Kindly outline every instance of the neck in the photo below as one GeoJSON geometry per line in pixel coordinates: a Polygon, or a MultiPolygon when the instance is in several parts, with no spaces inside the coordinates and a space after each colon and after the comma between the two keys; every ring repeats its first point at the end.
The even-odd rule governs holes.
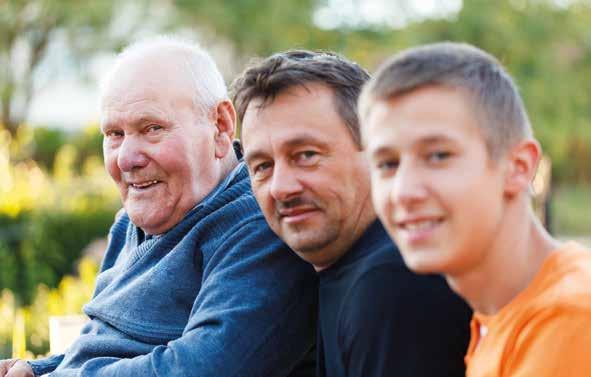
{"type": "Polygon", "coordinates": [[[499,231],[485,254],[484,260],[476,267],[468,271],[452,276],[447,276],[448,282],[457,293],[464,297],[475,311],[488,315],[494,314],[511,301],[531,283],[549,254],[558,247],[557,241],[553,240],[536,218],[528,203],[523,203],[521,208],[508,209],[499,226],[499,231]]]}
{"type": "Polygon", "coordinates": [[[220,176],[220,181],[224,179],[227,175],[231,173],[234,168],[238,165],[238,160],[235,154],[232,152],[225,156],[224,158],[220,159],[220,171],[219,178],[220,176]]]}

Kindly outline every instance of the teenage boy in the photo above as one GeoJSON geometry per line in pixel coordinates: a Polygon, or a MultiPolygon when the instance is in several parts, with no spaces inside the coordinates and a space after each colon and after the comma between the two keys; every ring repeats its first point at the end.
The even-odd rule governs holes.
{"type": "Polygon", "coordinates": [[[383,65],[364,89],[360,101],[363,138],[370,161],[373,199],[378,214],[392,238],[396,241],[409,268],[419,273],[444,273],[451,287],[468,301],[475,311],[471,326],[471,342],[466,356],[467,376],[590,376],[591,369],[591,252],[573,242],[559,243],[544,230],[531,209],[529,188],[541,154],[540,146],[533,136],[524,105],[510,76],[492,56],[466,44],[438,43],[401,52],[383,65]]]}

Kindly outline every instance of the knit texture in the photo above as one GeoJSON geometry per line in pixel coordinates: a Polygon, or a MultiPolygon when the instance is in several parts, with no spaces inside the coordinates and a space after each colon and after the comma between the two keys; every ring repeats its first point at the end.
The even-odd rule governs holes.
{"type": "MultiPolygon", "coordinates": [[[[317,279],[311,267],[294,255],[269,229],[252,194],[246,169],[242,163],[216,189],[178,224],[164,235],[144,240],[143,232],[132,224],[127,215],[121,216],[110,230],[110,241],[97,281],[93,298],[83,309],[92,320],[60,363],[59,357],[50,362],[59,363],[52,376],[286,376],[313,344],[317,279]]],[[[46,372],[55,366],[31,361],[37,372],[46,372]]]]}

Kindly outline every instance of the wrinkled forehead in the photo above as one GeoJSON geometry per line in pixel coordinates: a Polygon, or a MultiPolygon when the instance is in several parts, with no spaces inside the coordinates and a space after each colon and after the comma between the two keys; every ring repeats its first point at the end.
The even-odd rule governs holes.
{"type": "Polygon", "coordinates": [[[194,99],[193,92],[177,85],[177,87],[169,85],[165,82],[150,82],[150,80],[144,81],[134,81],[134,85],[127,87],[117,85],[108,91],[103,98],[101,106],[101,124],[108,122],[114,122],[119,118],[127,118],[131,116],[137,117],[149,115],[154,118],[159,118],[165,120],[171,120],[177,117],[176,114],[182,111],[190,110],[197,114],[197,109],[194,105],[194,99]]]}
{"type": "Polygon", "coordinates": [[[103,87],[103,102],[107,102],[110,98],[126,92],[136,92],[140,93],[144,91],[153,92],[162,92],[168,94],[185,91],[191,94],[194,90],[194,83],[190,72],[184,64],[178,60],[170,59],[165,59],[158,57],[151,60],[148,56],[144,57],[140,56],[126,59],[118,64],[109,75],[106,80],[103,87]]]}
{"type": "Polygon", "coordinates": [[[153,64],[147,59],[139,59],[135,58],[121,63],[111,74],[104,86],[101,101],[101,123],[113,121],[115,117],[131,113],[139,115],[144,113],[159,114],[161,118],[173,118],[175,112],[188,107],[196,110],[194,83],[187,69],[181,64],[175,62],[157,61],[153,64]]]}

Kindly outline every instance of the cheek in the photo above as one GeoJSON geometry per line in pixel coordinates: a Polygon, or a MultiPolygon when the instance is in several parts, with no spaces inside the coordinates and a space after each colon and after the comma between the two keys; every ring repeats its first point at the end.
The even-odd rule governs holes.
{"type": "Polygon", "coordinates": [[[159,168],[172,178],[176,176],[183,178],[182,181],[191,182],[195,181],[192,176],[198,176],[202,166],[207,162],[204,160],[200,162],[197,153],[191,153],[189,149],[182,143],[177,143],[175,144],[154,146],[154,148],[150,153],[151,160],[157,164],[159,168]]]}
{"type": "Polygon", "coordinates": [[[386,227],[390,226],[390,221],[388,220],[392,217],[393,205],[392,201],[390,199],[390,188],[389,181],[373,180],[371,193],[372,197],[372,202],[376,213],[382,222],[386,227]]]}
{"type": "Polygon", "coordinates": [[[264,184],[251,183],[252,188],[255,198],[259,204],[260,207],[263,213],[268,218],[273,211],[274,205],[274,201],[268,190],[264,184]]]}
{"type": "Polygon", "coordinates": [[[372,177],[371,184],[371,190],[372,200],[376,209],[378,209],[386,203],[388,199],[388,195],[387,182],[376,177],[372,177]]]}
{"type": "Polygon", "coordinates": [[[468,180],[460,180],[452,187],[447,187],[446,191],[442,193],[446,198],[443,204],[453,211],[455,217],[455,221],[462,223],[461,227],[468,229],[473,229],[473,233],[488,232],[489,228],[493,226],[490,222],[498,216],[501,206],[499,194],[494,186],[494,182],[476,179],[472,181],[468,180]]]}
{"type": "Polygon", "coordinates": [[[184,146],[184,149],[182,153],[178,153],[178,148],[172,151],[175,155],[175,164],[178,166],[182,166],[187,172],[184,174],[191,175],[197,181],[206,182],[207,184],[211,183],[210,181],[216,178],[217,160],[212,152],[211,144],[204,141],[204,142],[198,145],[184,146]]]}
{"type": "Polygon", "coordinates": [[[117,163],[117,153],[114,151],[109,151],[103,150],[104,158],[104,164],[107,171],[110,176],[117,182],[120,180],[120,170],[117,163]]]}

